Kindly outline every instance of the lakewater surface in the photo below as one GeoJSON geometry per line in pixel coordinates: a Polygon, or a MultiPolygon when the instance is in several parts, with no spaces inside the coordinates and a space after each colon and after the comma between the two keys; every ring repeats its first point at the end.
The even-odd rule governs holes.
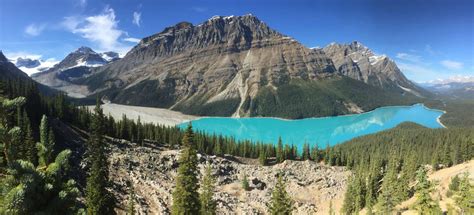
{"type": "MultiPolygon", "coordinates": [[[[232,136],[238,140],[250,140],[276,144],[280,136],[285,144],[295,144],[300,150],[305,142],[311,145],[318,144],[319,147],[324,147],[328,143],[331,145],[338,144],[356,137],[381,131],[392,128],[403,122],[414,122],[430,128],[440,128],[442,126],[437,119],[444,113],[442,111],[430,109],[421,104],[417,104],[412,106],[395,106],[378,108],[369,112],[358,114],[330,117],[314,118],[310,118],[295,120],[290,120],[274,118],[240,118],[218,117],[207,117],[191,121],[194,129],[210,134],[221,134],[225,136],[232,136]]],[[[182,128],[186,127],[187,123],[183,123],[179,125],[182,128]]]]}

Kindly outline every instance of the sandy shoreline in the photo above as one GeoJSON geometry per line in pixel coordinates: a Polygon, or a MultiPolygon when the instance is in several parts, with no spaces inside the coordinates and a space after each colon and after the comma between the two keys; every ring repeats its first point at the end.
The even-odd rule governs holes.
{"type": "MultiPolygon", "coordinates": [[[[196,116],[188,115],[175,111],[161,108],[141,107],[137,106],[124,105],[108,103],[101,105],[101,106],[106,116],[110,114],[114,119],[118,120],[122,119],[122,115],[125,114],[128,119],[137,120],[139,116],[142,123],[151,123],[165,125],[170,126],[174,126],[186,122],[200,118],[201,117],[196,116]]],[[[86,106],[92,110],[95,106],[86,106]]]]}

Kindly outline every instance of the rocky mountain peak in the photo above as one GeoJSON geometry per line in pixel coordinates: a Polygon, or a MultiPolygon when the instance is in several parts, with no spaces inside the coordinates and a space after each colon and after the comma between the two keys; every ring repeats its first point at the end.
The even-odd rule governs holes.
{"type": "Polygon", "coordinates": [[[0,62],[8,62],[8,60],[4,55],[2,51],[0,49],[0,62]]]}
{"type": "Polygon", "coordinates": [[[73,53],[86,54],[98,54],[90,48],[85,46],[81,46],[81,47],[74,51],[73,53]]]}

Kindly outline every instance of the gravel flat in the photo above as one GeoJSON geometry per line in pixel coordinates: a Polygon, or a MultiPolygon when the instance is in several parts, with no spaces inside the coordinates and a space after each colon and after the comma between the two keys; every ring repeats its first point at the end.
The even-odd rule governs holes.
{"type": "MultiPolygon", "coordinates": [[[[111,103],[107,103],[102,105],[103,110],[105,115],[111,115],[115,119],[119,121],[124,113],[129,119],[137,120],[139,116],[142,123],[152,123],[173,126],[181,123],[190,121],[199,118],[198,116],[187,115],[180,112],[170,110],[161,108],[140,107],[138,106],[123,105],[111,103]]],[[[87,106],[92,110],[95,106],[87,106]]]]}

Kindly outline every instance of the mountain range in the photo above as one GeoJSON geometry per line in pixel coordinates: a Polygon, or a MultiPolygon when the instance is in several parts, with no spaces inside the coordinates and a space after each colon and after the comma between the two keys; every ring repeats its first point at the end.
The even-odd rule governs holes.
{"type": "Polygon", "coordinates": [[[331,44],[321,49],[310,49],[288,36],[278,32],[251,14],[240,16],[215,16],[196,26],[188,22],[181,22],[166,28],[161,32],[144,38],[122,58],[109,62],[93,51],[83,47],[72,53],[54,67],[33,76],[36,81],[66,92],[71,96],[80,97],[93,97],[98,96],[116,103],[166,108],[180,111],[187,114],[229,116],[275,116],[287,118],[297,118],[346,114],[363,112],[385,105],[406,104],[415,102],[428,93],[407,79],[392,60],[386,56],[374,54],[369,48],[356,41],[349,44],[331,44]]]}
{"type": "Polygon", "coordinates": [[[456,76],[445,79],[440,79],[422,83],[419,84],[428,90],[437,94],[447,96],[451,98],[474,99],[474,76],[456,76]]]}

